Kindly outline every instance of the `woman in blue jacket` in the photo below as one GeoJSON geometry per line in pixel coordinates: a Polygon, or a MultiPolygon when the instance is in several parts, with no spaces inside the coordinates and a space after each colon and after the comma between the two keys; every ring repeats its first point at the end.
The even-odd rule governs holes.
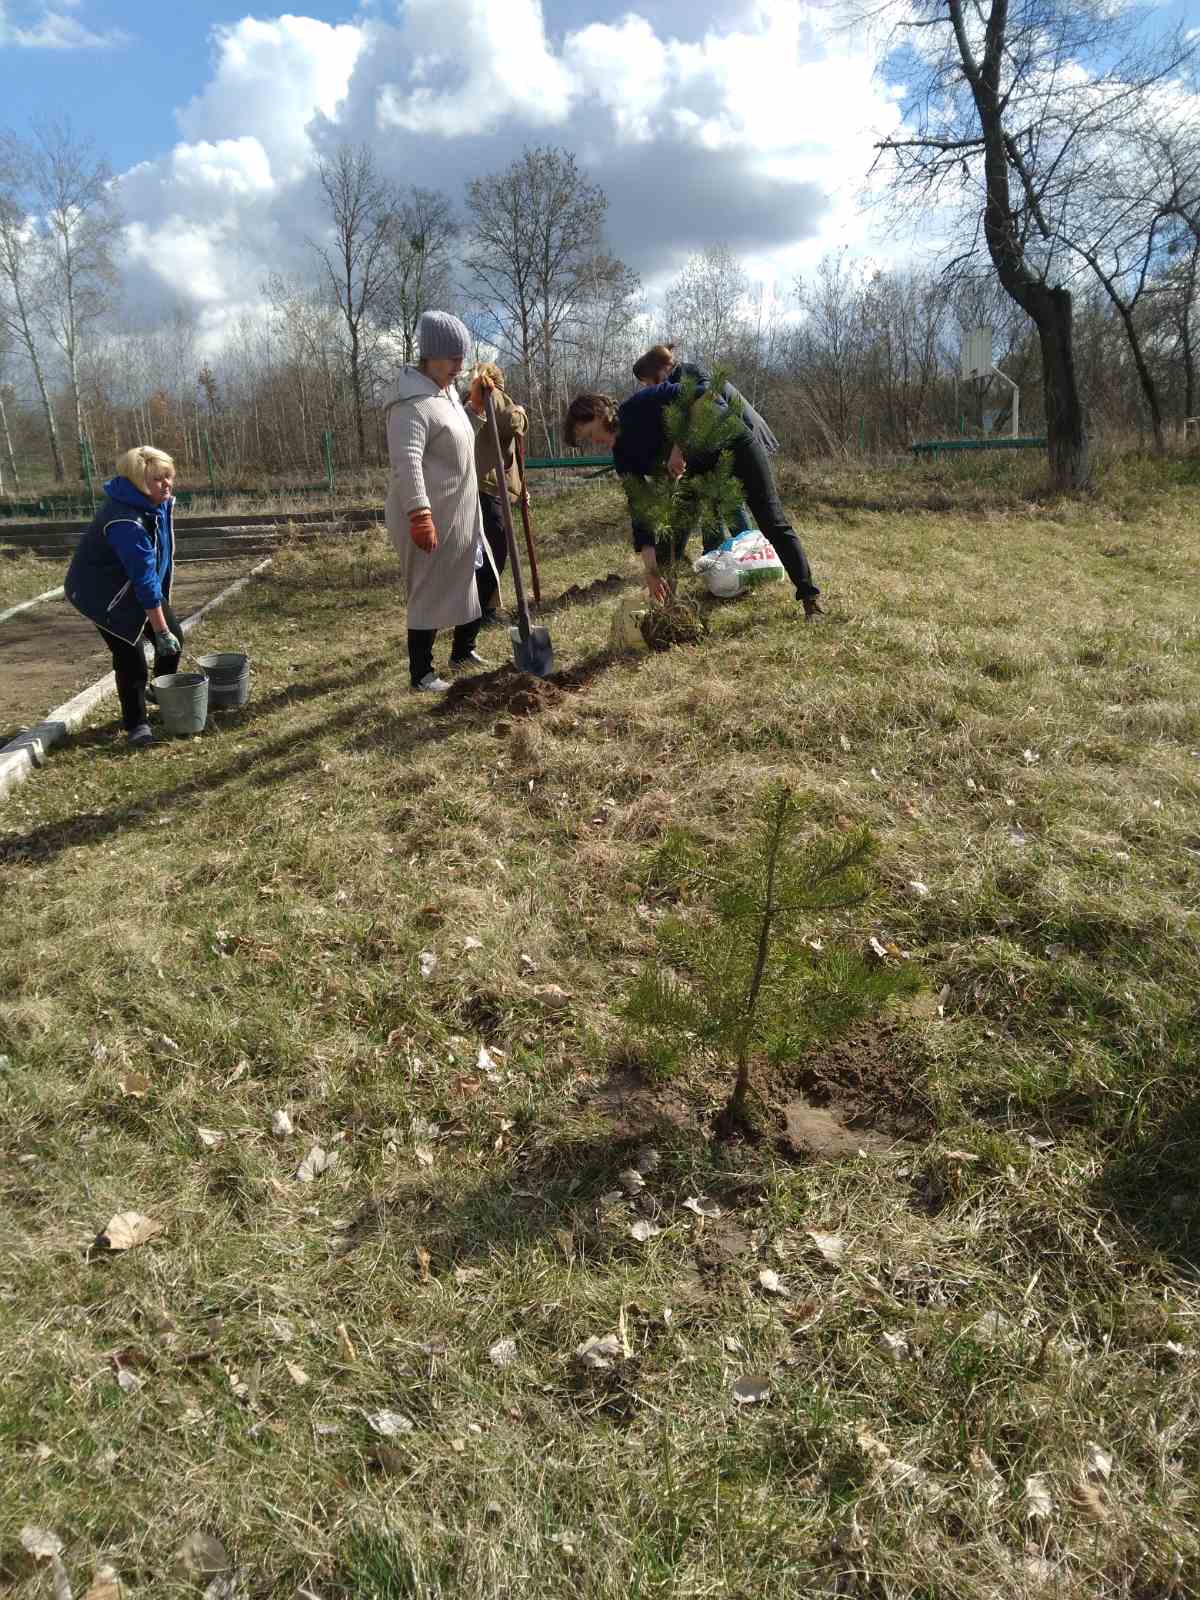
{"type": "Polygon", "coordinates": [[[76,548],[63,585],[68,601],[97,626],[111,653],[124,726],[130,745],[136,748],[152,743],[153,735],[147,721],[146,694],[149,675],[142,640],[148,629],[153,644],[156,676],[176,672],[182,651],[180,626],[169,602],[173,570],[172,492],[176,470],[172,457],[152,447],[139,445],[125,452],[116,464],[117,475],[104,484],[105,499],[76,548]]]}

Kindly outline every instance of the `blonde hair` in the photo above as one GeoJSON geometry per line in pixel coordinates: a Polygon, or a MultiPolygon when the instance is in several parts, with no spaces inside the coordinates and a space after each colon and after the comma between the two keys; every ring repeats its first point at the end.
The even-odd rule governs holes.
{"type": "Polygon", "coordinates": [[[175,462],[170,455],[154,447],[141,445],[133,447],[120,456],[115,465],[116,474],[124,477],[143,493],[147,493],[147,482],[152,469],[169,468],[174,475],[176,469],[175,462]]]}
{"type": "Polygon", "coordinates": [[[472,382],[478,377],[489,378],[498,390],[503,390],[504,374],[501,368],[494,362],[479,362],[473,367],[468,380],[472,382]]]}

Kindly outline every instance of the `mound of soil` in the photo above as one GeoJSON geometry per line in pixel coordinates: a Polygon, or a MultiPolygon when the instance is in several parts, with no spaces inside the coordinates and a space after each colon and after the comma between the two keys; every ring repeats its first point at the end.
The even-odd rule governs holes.
{"type": "Polygon", "coordinates": [[[919,1091],[917,1063],[910,1059],[898,1032],[886,1023],[874,1023],[789,1068],[776,1069],[769,1083],[758,1083],[780,1127],[779,1147],[786,1153],[831,1160],[855,1155],[860,1149],[879,1150],[897,1142],[926,1138],[933,1129],[933,1118],[919,1091]]]}
{"type": "Polygon", "coordinates": [[[514,665],[506,664],[490,671],[463,677],[454,682],[433,708],[435,714],[443,715],[467,711],[483,717],[496,716],[526,717],[552,709],[560,704],[566,694],[583,688],[610,662],[607,653],[599,653],[570,669],[539,678],[518,671],[514,665]]]}

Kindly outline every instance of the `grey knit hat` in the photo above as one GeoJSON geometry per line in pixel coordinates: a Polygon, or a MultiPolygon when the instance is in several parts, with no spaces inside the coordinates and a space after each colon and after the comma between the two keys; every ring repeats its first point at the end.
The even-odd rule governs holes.
{"type": "Polygon", "coordinates": [[[448,312],[432,310],[422,314],[418,322],[417,339],[421,358],[459,359],[465,362],[469,357],[473,341],[471,334],[462,321],[448,312]]]}

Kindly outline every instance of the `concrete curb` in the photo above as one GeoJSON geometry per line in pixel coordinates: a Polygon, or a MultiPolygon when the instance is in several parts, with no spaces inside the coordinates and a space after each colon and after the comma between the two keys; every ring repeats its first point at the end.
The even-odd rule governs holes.
{"type": "MultiPolygon", "coordinates": [[[[0,797],[5,795],[45,763],[47,751],[83,722],[97,704],[116,690],[115,675],[110,672],[67,702],[48,713],[47,717],[13,739],[0,750],[0,797]]],[[[181,622],[181,631],[186,634],[208,613],[243,588],[272,562],[273,557],[267,557],[256,565],[249,573],[233,582],[181,622]]]]}
{"type": "Polygon", "coordinates": [[[61,585],[0,612],[0,622],[3,622],[29,609],[42,602],[60,597],[65,593],[61,585]]]}

